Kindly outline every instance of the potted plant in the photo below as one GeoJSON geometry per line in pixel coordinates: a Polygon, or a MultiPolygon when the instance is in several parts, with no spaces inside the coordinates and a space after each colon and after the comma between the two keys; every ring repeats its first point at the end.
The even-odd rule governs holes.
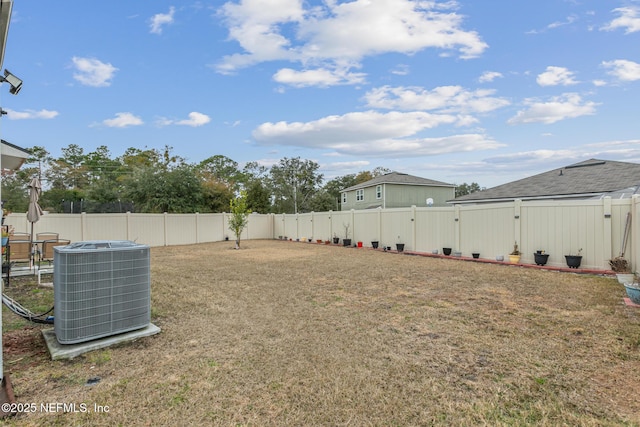
{"type": "Polygon", "coordinates": [[[631,269],[627,260],[621,256],[612,258],[608,261],[612,271],[616,273],[617,280],[621,284],[634,283],[634,275],[631,271],[631,269]]]}
{"type": "Polygon", "coordinates": [[[343,246],[347,247],[350,246],[351,246],[351,240],[349,237],[349,232],[350,224],[343,224],[343,225],[345,232],[345,236],[343,240],[343,246]]]}
{"type": "Polygon", "coordinates": [[[474,259],[479,259],[480,253],[478,252],[474,252],[473,251],[472,256],[474,259]]]}
{"type": "Polygon", "coordinates": [[[9,232],[7,228],[7,227],[2,226],[1,239],[1,243],[3,247],[7,245],[9,238],[9,232]]]}
{"type": "Polygon", "coordinates": [[[514,242],[514,246],[513,250],[509,255],[509,262],[513,264],[516,264],[520,262],[521,254],[519,250],[517,242],[514,242]]]}
{"type": "Polygon", "coordinates": [[[444,255],[449,256],[451,254],[452,248],[448,247],[443,247],[443,253],[444,255]]]}
{"type": "Polygon", "coordinates": [[[582,257],[581,252],[582,252],[582,248],[580,248],[577,253],[577,255],[565,255],[566,262],[568,267],[577,269],[580,266],[582,257]]]}
{"type": "Polygon", "coordinates": [[[333,235],[333,242],[334,244],[338,244],[339,242],[339,238],[335,232],[333,235]]]}
{"type": "Polygon", "coordinates": [[[10,214],[12,212],[5,208],[3,208],[2,211],[2,217],[1,224],[4,225],[5,220],[6,216],[10,214]]]}
{"type": "Polygon", "coordinates": [[[398,239],[398,243],[396,243],[396,246],[397,252],[403,252],[405,244],[404,243],[400,243],[400,236],[398,236],[397,241],[398,239]]]}
{"type": "Polygon", "coordinates": [[[543,266],[547,263],[549,255],[543,250],[538,250],[534,255],[535,264],[538,265],[543,266]]]}

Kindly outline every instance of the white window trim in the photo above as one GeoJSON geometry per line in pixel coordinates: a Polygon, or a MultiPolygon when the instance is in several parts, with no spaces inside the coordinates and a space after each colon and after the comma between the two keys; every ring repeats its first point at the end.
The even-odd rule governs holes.
{"type": "Polygon", "coordinates": [[[357,190],[356,191],[356,201],[364,201],[364,189],[359,189],[357,190]]]}
{"type": "Polygon", "coordinates": [[[376,199],[378,200],[382,199],[382,185],[377,185],[376,188],[376,199]]]}

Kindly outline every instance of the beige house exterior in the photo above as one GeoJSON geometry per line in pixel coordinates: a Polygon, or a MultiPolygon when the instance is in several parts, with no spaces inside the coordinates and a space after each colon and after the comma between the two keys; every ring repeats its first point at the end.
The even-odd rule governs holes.
{"type": "Polygon", "coordinates": [[[356,210],[382,208],[398,208],[414,206],[419,207],[442,207],[447,206],[446,202],[455,196],[455,185],[397,172],[392,172],[345,189],[341,193],[341,210],[356,210]]]}

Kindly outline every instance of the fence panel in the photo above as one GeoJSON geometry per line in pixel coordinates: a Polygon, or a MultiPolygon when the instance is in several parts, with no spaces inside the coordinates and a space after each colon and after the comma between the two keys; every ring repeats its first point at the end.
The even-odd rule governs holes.
{"type": "MultiPolygon", "coordinates": [[[[326,240],[336,236],[343,240],[347,231],[353,243],[360,241],[367,247],[376,239],[381,246],[395,247],[395,243],[405,243],[405,249],[429,253],[436,249],[440,252],[443,247],[450,247],[468,257],[473,252],[480,252],[482,258],[492,259],[497,255],[509,255],[516,240],[522,253],[521,263],[534,263],[533,254],[536,250],[544,250],[550,255],[548,266],[566,266],[564,255],[577,253],[582,247],[582,268],[608,269],[608,259],[620,253],[624,238],[627,213],[633,213],[625,254],[635,271],[640,263],[638,240],[640,236],[640,197],[634,195],[633,199],[613,200],[606,198],[602,200],[513,202],[471,206],[432,208],[403,208],[354,211],[334,211],[294,215],[252,214],[242,236],[242,240],[287,237],[295,240],[303,237],[326,240]]],[[[72,241],[93,240],[132,240],[153,246],[202,243],[236,238],[228,228],[229,214],[45,214],[33,227],[34,233],[49,231],[59,233],[61,237],[72,241]]],[[[26,214],[12,214],[6,218],[6,224],[14,226],[16,231],[31,232],[31,224],[26,219],[26,214]]]]}
{"type": "Polygon", "coordinates": [[[381,221],[381,238],[380,242],[381,246],[389,246],[395,250],[396,243],[405,243],[404,249],[410,251],[415,250],[413,242],[413,228],[412,224],[413,210],[410,208],[383,209],[381,221]]]}
{"type": "Polygon", "coordinates": [[[332,238],[333,237],[339,237],[341,242],[345,237],[352,238],[353,226],[353,221],[354,211],[333,211],[331,215],[331,226],[333,234],[332,238]]]}
{"type": "Polygon", "coordinates": [[[165,218],[163,214],[127,214],[128,224],[128,230],[126,239],[136,241],[137,243],[146,244],[150,246],[161,246],[166,245],[165,230],[165,218]]]}
{"type": "Polygon", "coordinates": [[[442,254],[442,247],[453,247],[454,225],[454,208],[450,207],[442,208],[417,208],[415,221],[416,225],[416,251],[430,253],[435,250],[442,254]]]}
{"type": "Polygon", "coordinates": [[[565,255],[576,255],[580,252],[582,257],[581,268],[591,268],[602,266],[608,258],[611,242],[604,243],[605,228],[604,207],[604,200],[585,200],[577,201],[533,202],[522,206],[522,222],[521,251],[523,252],[522,263],[533,263],[533,252],[537,250],[543,250],[550,255],[548,265],[555,266],[566,266],[565,255]]]}
{"type": "Polygon", "coordinates": [[[224,240],[225,235],[229,234],[229,230],[225,229],[224,213],[208,213],[206,214],[195,214],[196,219],[197,239],[197,243],[211,242],[224,240]]]}
{"type": "Polygon", "coordinates": [[[301,213],[303,214],[298,214],[297,218],[298,224],[297,223],[298,230],[298,234],[297,238],[306,239],[313,238],[313,213],[301,213]]]}
{"type": "MultiPolygon", "coordinates": [[[[247,228],[247,234],[246,239],[250,240],[253,239],[270,239],[274,236],[272,224],[273,224],[273,215],[271,214],[266,215],[254,214],[249,215],[249,220],[247,228]]],[[[245,239],[244,235],[242,239],[245,239]]]]}
{"type": "Polygon", "coordinates": [[[352,233],[354,241],[353,243],[362,242],[364,247],[370,247],[372,241],[379,241],[380,239],[380,209],[376,209],[374,210],[368,210],[354,211],[354,218],[353,233],[352,233]]]}

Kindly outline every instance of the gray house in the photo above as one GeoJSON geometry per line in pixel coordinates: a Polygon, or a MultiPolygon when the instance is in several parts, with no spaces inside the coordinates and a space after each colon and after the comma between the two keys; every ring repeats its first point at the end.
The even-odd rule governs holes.
{"type": "Polygon", "coordinates": [[[634,163],[595,159],[591,159],[557,169],[456,198],[448,201],[452,204],[469,204],[507,202],[517,199],[524,200],[559,200],[598,199],[607,196],[614,198],[628,198],[635,194],[640,194],[640,164],[634,163]]]}
{"type": "Polygon", "coordinates": [[[414,205],[419,207],[432,206],[447,206],[446,201],[455,196],[455,185],[396,172],[392,172],[342,190],[341,197],[341,210],[360,209],[409,207],[414,205]]]}

